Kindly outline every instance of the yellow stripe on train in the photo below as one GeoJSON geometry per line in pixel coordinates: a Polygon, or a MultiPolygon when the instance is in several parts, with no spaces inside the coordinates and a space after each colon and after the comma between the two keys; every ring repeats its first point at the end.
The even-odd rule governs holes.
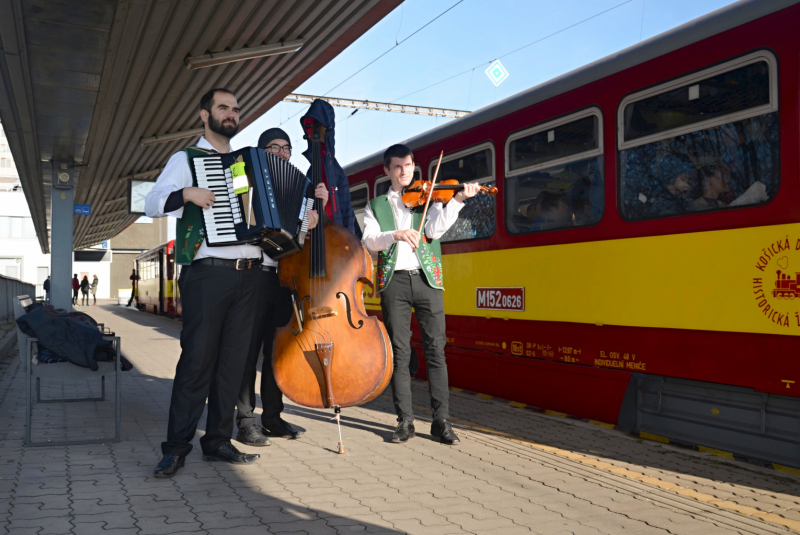
{"type": "MultiPolygon", "coordinates": [[[[444,255],[445,309],[451,315],[634,326],[794,335],[800,335],[800,224],[784,225],[502,250],[444,255]],[[477,287],[525,287],[525,311],[478,310],[476,306],[477,287]]],[[[367,298],[366,303],[371,309],[380,302],[377,298],[367,298]]]]}

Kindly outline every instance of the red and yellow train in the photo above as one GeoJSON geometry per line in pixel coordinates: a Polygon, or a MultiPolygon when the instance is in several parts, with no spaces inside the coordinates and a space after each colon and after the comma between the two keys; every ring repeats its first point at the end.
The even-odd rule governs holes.
{"type": "MultiPolygon", "coordinates": [[[[800,300],[779,299],[771,290],[777,286],[776,271],[800,271],[800,42],[800,7],[796,1],[742,1],[404,142],[414,150],[419,176],[430,178],[440,151],[446,152],[438,178],[497,185],[499,196],[472,198],[443,241],[447,349],[451,385],[535,406],[792,466],[800,465],[800,300]]],[[[359,209],[389,188],[379,153],[347,166],[354,203],[359,209]]],[[[367,303],[379,315],[377,296],[367,295],[367,303]]],[[[414,334],[418,353],[422,351],[418,333],[414,334]]]]}
{"type": "Polygon", "coordinates": [[[182,312],[179,290],[177,283],[181,265],[175,263],[175,251],[174,240],[172,240],[137,256],[134,261],[136,270],[139,278],[135,295],[137,307],[141,310],[157,314],[164,314],[174,317],[180,316],[182,312]]]}
{"type": "MultiPolygon", "coordinates": [[[[499,196],[472,198],[443,240],[447,353],[451,385],[630,430],[773,462],[778,466],[800,467],[800,307],[797,279],[787,274],[800,271],[800,46],[795,33],[800,24],[799,0],[747,0],[735,4],[404,142],[415,151],[418,178],[430,178],[440,151],[446,152],[438,177],[498,186],[499,196]]],[[[139,306],[151,312],[181,315],[173,241],[137,257],[139,306]]],[[[380,153],[346,167],[357,216],[369,200],[389,190],[380,153]]],[[[373,314],[380,314],[378,296],[370,292],[365,299],[373,314]]],[[[421,356],[423,346],[415,329],[414,345],[421,356]]]]}

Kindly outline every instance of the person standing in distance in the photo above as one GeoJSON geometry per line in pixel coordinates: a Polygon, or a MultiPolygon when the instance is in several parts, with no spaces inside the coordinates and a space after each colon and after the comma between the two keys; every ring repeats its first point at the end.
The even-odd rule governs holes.
{"type": "Polygon", "coordinates": [[[131,306],[136,297],[136,285],[139,278],[136,273],[136,269],[133,268],[131,276],[129,277],[131,281],[132,286],[131,293],[129,300],[126,306],[129,307],[131,306]]]}
{"type": "Polygon", "coordinates": [[[74,305],[78,305],[78,294],[80,287],[80,282],[78,279],[78,274],[73,274],[72,285],[73,294],[72,303],[74,305]]]}
{"type": "Polygon", "coordinates": [[[409,209],[402,202],[402,189],[413,181],[415,164],[412,151],[404,145],[393,145],[384,152],[384,171],[391,179],[391,188],[387,193],[372,200],[366,205],[362,241],[370,252],[378,253],[377,288],[381,296],[381,308],[384,322],[392,344],[394,367],[391,384],[398,425],[392,437],[393,443],[404,443],[415,434],[409,366],[411,352],[410,341],[411,336],[410,325],[413,306],[420,327],[428,369],[429,388],[433,415],[431,434],[445,444],[452,445],[460,442],[449,419],[449,388],[444,349],[446,343],[440,239],[456,221],[466,199],[475,196],[481,187],[470,182],[446,204],[431,203],[428,209],[424,230],[424,240],[418,231],[422,218],[423,207],[409,209]]]}

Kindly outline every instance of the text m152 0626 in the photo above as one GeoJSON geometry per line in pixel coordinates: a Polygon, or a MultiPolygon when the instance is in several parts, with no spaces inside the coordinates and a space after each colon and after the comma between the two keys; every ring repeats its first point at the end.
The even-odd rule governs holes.
{"type": "Polygon", "coordinates": [[[506,287],[484,288],[480,287],[476,289],[476,309],[495,310],[520,311],[525,311],[524,287],[506,287]]]}

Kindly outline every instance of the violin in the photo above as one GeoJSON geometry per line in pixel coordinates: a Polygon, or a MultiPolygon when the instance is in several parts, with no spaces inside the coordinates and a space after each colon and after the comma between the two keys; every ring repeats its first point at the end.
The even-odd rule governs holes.
{"type": "MultiPolygon", "coordinates": [[[[301,252],[279,260],[280,283],[293,293],[294,316],[286,326],[278,329],[274,341],[273,367],[275,379],[283,394],[301,406],[334,409],[337,425],[341,408],[363,404],[379,396],[391,380],[393,365],[391,342],[383,323],[375,317],[367,314],[363,304],[364,285],[373,286],[374,271],[370,254],[355,234],[328,218],[320,200],[315,199],[315,208],[319,215],[318,225],[310,233],[301,252]]],[[[309,143],[311,166],[310,178],[314,187],[325,178],[323,160],[333,157],[325,142],[325,126],[305,116],[301,121],[309,143]]],[[[340,431],[339,453],[345,453],[340,431]]]]}
{"type": "MultiPolygon", "coordinates": [[[[431,181],[417,180],[404,188],[401,198],[405,206],[409,208],[413,208],[425,205],[430,197],[432,202],[436,202],[447,203],[453,198],[455,194],[464,189],[464,185],[455,179],[441,180],[431,188],[431,181]]],[[[479,192],[483,194],[494,196],[498,193],[498,189],[493,186],[491,187],[481,186],[479,192]]]]}

